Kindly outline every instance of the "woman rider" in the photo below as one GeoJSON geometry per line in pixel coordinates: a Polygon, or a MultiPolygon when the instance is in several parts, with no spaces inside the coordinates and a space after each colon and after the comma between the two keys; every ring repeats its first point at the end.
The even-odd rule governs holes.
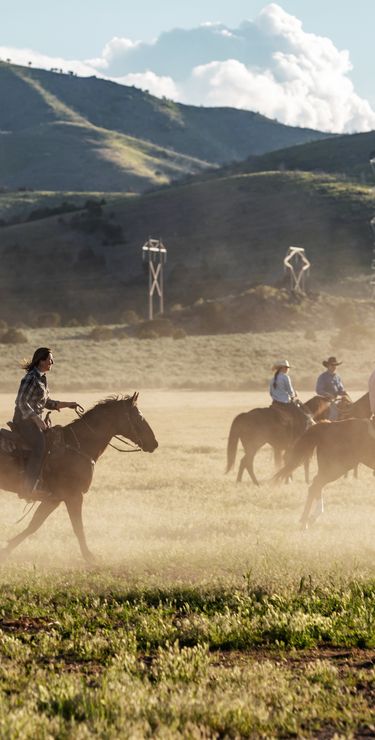
{"type": "Polygon", "coordinates": [[[303,427],[305,428],[313,423],[312,416],[305,412],[301,403],[297,398],[297,395],[292,385],[289,375],[290,366],[288,360],[278,360],[273,367],[274,375],[270,382],[270,394],[272,398],[272,406],[282,411],[290,412],[299,426],[303,421],[303,427]]]}
{"type": "Polygon", "coordinates": [[[43,420],[42,415],[44,409],[59,411],[63,408],[75,408],[77,404],[73,401],[63,402],[50,399],[46,375],[50,370],[54,362],[51,350],[42,346],[35,351],[31,361],[22,366],[27,372],[21,381],[16,400],[13,421],[14,427],[31,449],[30,455],[27,461],[25,473],[25,494],[31,494],[37,487],[44,460],[46,448],[44,431],[48,428],[43,420]]]}

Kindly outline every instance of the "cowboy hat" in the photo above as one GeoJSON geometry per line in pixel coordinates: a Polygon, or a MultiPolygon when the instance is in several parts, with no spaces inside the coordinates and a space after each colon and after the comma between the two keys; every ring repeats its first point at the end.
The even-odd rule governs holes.
{"type": "Polygon", "coordinates": [[[343,363],[341,361],[337,361],[336,357],[332,356],[322,362],[323,366],[327,367],[330,365],[338,366],[339,365],[343,363]]]}
{"type": "Polygon", "coordinates": [[[272,370],[275,370],[284,367],[290,368],[290,365],[288,361],[288,360],[283,359],[285,360],[279,360],[274,363],[272,370]]]}

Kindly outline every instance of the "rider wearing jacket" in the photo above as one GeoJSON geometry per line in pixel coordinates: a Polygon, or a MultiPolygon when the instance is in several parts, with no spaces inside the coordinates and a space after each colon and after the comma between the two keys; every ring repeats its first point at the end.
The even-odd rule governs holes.
{"type": "Polygon", "coordinates": [[[25,494],[31,494],[37,487],[46,451],[45,432],[47,427],[42,417],[44,409],[59,411],[63,408],[76,408],[76,402],[63,402],[50,399],[46,375],[53,365],[53,357],[50,349],[43,347],[36,350],[31,361],[22,366],[27,372],[21,381],[16,400],[13,421],[14,428],[31,449],[27,462],[25,473],[25,494]]]}

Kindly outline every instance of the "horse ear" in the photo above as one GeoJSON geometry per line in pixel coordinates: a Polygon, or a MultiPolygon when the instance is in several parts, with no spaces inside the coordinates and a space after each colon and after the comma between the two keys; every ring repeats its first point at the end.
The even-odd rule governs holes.
{"type": "Polygon", "coordinates": [[[131,402],[134,407],[135,406],[137,402],[139,394],[138,392],[134,392],[133,397],[132,395],[131,402]]]}

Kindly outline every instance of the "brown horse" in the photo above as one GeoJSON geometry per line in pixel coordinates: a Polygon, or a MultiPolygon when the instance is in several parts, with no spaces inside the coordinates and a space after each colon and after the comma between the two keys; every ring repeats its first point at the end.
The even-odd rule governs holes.
{"type": "Polygon", "coordinates": [[[274,481],[283,481],[288,480],[293,471],[300,465],[310,459],[316,447],[317,452],[318,472],[308,490],[308,494],[301,520],[302,528],[307,529],[309,524],[313,523],[319,514],[323,512],[323,505],[322,490],[327,483],[333,482],[360,463],[364,464],[374,470],[375,466],[375,427],[373,422],[369,420],[351,418],[340,422],[324,422],[316,425],[307,430],[296,442],[293,448],[287,455],[287,461],[283,468],[274,476],[274,481]],[[310,517],[311,506],[316,501],[316,512],[310,517]]]}
{"type": "MultiPolygon", "coordinates": [[[[274,450],[276,466],[281,464],[282,455],[304,431],[305,427],[303,415],[290,414],[287,409],[284,413],[276,407],[272,406],[265,408],[257,408],[245,413],[239,414],[232,422],[227,445],[227,463],[226,474],[231,470],[235,462],[238,442],[242,442],[245,454],[241,461],[237,477],[237,482],[241,481],[244,470],[246,469],[255,485],[260,486],[254,471],[253,463],[255,455],[263,445],[268,444],[272,446],[274,450]]],[[[322,396],[315,396],[304,404],[305,408],[313,417],[315,421],[324,419],[328,413],[330,401],[322,396]]]]}
{"type": "Polygon", "coordinates": [[[339,420],[343,420],[349,418],[365,418],[369,419],[371,416],[371,410],[370,405],[369,394],[368,392],[355,402],[352,402],[348,397],[344,397],[337,405],[339,413],[339,420]]]}
{"type": "MultiPolygon", "coordinates": [[[[157,448],[158,444],[151,428],[140,412],[137,406],[138,393],[130,397],[111,398],[99,403],[79,418],[62,428],[63,442],[60,452],[54,453],[47,460],[43,474],[44,485],[51,495],[48,499],[42,500],[25,530],[10,540],[7,545],[0,553],[0,559],[4,560],[23,540],[38,530],[45,520],[63,501],[66,506],[74,532],[78,539],[82,555],[88,561],[94,561],[93,556],[87,546],[82,519],[83,493],[87,492],[91,484],[95,464],[115,435],[121,435],[130,440],[142,450],[151,453],[157,448]]],[[[22,481],[22,471],[17,457],[0,451],[0,488],[20,493],[22,481]]]]}

